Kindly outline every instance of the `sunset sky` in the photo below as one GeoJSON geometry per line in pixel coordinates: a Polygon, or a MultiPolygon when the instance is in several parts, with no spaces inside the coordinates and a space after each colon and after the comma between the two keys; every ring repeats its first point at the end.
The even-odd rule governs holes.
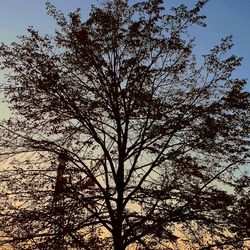
{"type": "MultiPolygon", "coordinates": [[[[41,95],[33,89],[35,79],[29,82],[32,84],[26,89],[31,91],[24,97],[20,97],[20,100],[26,102],[28,118],[18,121],[14,131],[11,126],[4,128],[1,124],[7,124],[4,119],[10,118],[10,112],[1,92],[6,81],[4,73],[0,71],[0,122],[2,130],[7,132],[3,134],[7,139],[2,141],[7,141],[12,146],[2,143],[0,146],[4,149],[13,150],[13,156],[7,151],[2,154],[10,155],[9,159],[15,163],[14,167],[20,166],[24,168],[21,164],[23,158],[27,157],[24,166],[32,167],[23,170],[24,174],[18,172],[17,178],[25,183],[26,174],[31,176],[40,176],[34,173],[49,171],[50,182],[46,185],[46,180],[40,184],[40,180],[37,181],[38,185],[33,180],[29,183],[35,183],[32,190],[32,194],[35,198],[36,189],[49,194],[48,205],[50,201],[50,207],[46,206],[49,215],[57,216],[50,221],[55,221],[55,233],[58,226],[58,232],[57,242],[61,242],[65,245],[62,234],[75,230],[81,230],[85,234],[89,229],[82,226],[86,221],[91,225],[97,224],[96,218],[102,223],[102,227],[111,224],[110,228],[114,238],[123,230],[122,225],[124,219],[130,230],[130,216],[132,221],[134,215],[136,228],[131,229],[132,233],[130,237],[125,226],[124,235],[120,234],[120,242],[124,241],[128,234],[131,239],[140,239],[135,232],[138,228],[138,235],[145,231],[147,233],[155,228],[159,231],[155,226],[151,228],[151,224],[145,224],[151,220],[158,227],[162,223],[161,218],[164,219],[163,229],[169,220],[173,225],[180,223],[173,232],[177,235],[184,236],[184,240],[180,242],[187,247],[187,242],[184,233],[188,234],[192,229],[197,227],[197,234],[202,234],[197,224],[191,224],[190,229],[186,225],[183,221],[188,219],[192,223],[204,219],[211,217],[210,223],[212,229],[212,216],[216,215],[215,222],[227,219],[226,223],[230,225],[234,223],[241,228],[246,225],[240,225],[239,218],[244,222],[245,218],[237,210],[244,203],[237,203],[227,195],[222,192],[227,191],[233,198],[235,186],[231,185],[229,181],[224,183],[219,178],[232,181],[233,173],[238,177],[246,170],[250,172],[249,168],[250,166],[241,155],[240,143],[234,145],[234,140],[238,139],[238,134],[245,135],[246,125],[249,120],[243,112],[245,108],[239,107],[243,102],[235,102],[243,96],[234,94],[226,96],[224,103],[220,106],[216,104],[218,97],[214,95],[218,88],[209,82],[209,77],[204,80],[204,85],[198,84],[190,87],[184,81],[193,83],[188,75],[188,80],[179,81],[184,85],[177,85],[178,88],[171,90],[172,86],[167,82],[170,87],[165,91],[162,79],[168,79],[162,73],[174,71],[172,83],[178,82],[178,68],[171,65],[170,70],[163,64],[164,68],[160,71],[154,70],[151,77],[151,65],[156,65],[158,58],[151,59],[152,63],[149,67],[137,67],[137,63],[142,53],[140,52],[138,57],[132,60],[127,60],[127,62],[136,62],[129,65],[124,71],[124,79],[128,81],[128,85],[124,89],[122,80],[121,83],[114,78],[116,67],[112,73],[113,61],[105,72],[110,75],[110,79],[106,77],[101,78],[98,88],[90,81],[91,84],[73,85],[72,82],[77,78],[80,83],[78,72],[92,72],[93,64],[97,69],[92,75],[99,77],[99,67],[105,64],[98,64],[99,61],[95,60],[97,56],[93,53],[95,46],[88,46],[93,44],[86,31],[76,32],[74,32],[76,43],[83,42],[77,48],[83,48],[86,50],[80,50],[79,57],[84,58],[82,55],[90,56],[83,62],[88,62],[87,66],[83,68],[82,60],[74,60],[76,53],[71,57],[65,58],[77,67],[77,61],[79,66],[75,71],[75,67],[65,67],[64,60],[60,65],[65,70],[56,75],[51,70],[53,66],[46,68],[42,57],[34,56],[38,62],[45,80],[36,81],[40,84],[38,88],[44,91],[41,95]],[[96,206],[102,212],[95,212],[88,219],[87,215],[82,219],[79,211],[88,211],[88,205],[94,211],[96,206]],[[77,209],[70,211],[71,204],[64,202],[72,198],[76,200],[77,209]],[[65,85],[59,86],[56,82],[65,71],[65,85]],[[239,166],[238,170],[234,172],[229,172],[233,167],[237,168],[237,164],[246,164],[243,166],[239,166]],[[97,205],[94,204],[95,200],[89,202],[92,194],[96,195],[97,205]],[[103,93],[102,100],[110,96],[109,100],[104,102],[99,101],[101,99],[99,93],[103,93]],[[135,83],[142,82],[141,90],[137,93],[138,88],[135,83]],[[125,209],[132,210],[139,213],[130,214],[125,209]],[[217,197],[228,198],[228,201],[224,200],[218,201],[217,197]],[[138,204],[134,205],[130,205],[130,201],[137,201],[138,198],[138,204]],[[154,79],[153,84],[149,84],[147,78],[154,79]],[[219,204],[217,209],[211,206],[217,202],[219,204]],[[103,207],[108,211],[108,216],[102,211],[103,207]],[[66,221],[67,217],[71,218],[74,223],[66,221]],[[222,204],[228,204],[224,212],[222,204]],[[143,219],[138,225],[137,218],[143,218],[143,219]],[[197,216],[188,216],[197,211],[197,216]],[[178,101],[170,103],[176,96],[178,101]],[[8,135],[11,135],[15,140],[8,139],[8,135]],[[158,166],[161,173],[154,171],[158,166]],[[241,109],[243,110],[238,116],[237,110],[241,109]],[[52,86],[47,92],[45,91],[50,84],[52,86]],[[238,217],[230,217],[234,212],[238,217]],[[221,197],[216,193],[220,189],[221,197]],[[116,230],[120,226],[120,230],[116,235],[116,230]],[[38,97],[39,102],[31,97],[38,97]],[[212,209],[211,215],[209,214],[210,205],[212,209]],[[74,90],[80,90],[83,85],[83,92],[74,90]],[[48,112],[53,115],[47,117],[48,112]],[[228,156],[223,152],[230,152],[228,156]],[[205,191],[210,188],[211,193],[205,191]],[[50,71],[54,74],[45,74],[50,71]],[[75,164],[77,167],[77,171],[74,170],[75,164]],[[41,106],[43,111],[38,111],[41,106]],[[15,155],[19,148],[22,149],[15,155]],[[18,126],[23,123],[26,126],[18,126]],[[239,160],[235,155],[239,154],[239,160]],[[99,184],[99,178],[103,179],[99,184]],[[148,196],[152,201],[148,202],[148,196]],[[137,127],[142,130],[136,131],[137,127]],[[43,167],[41,170],[36,166],[43,167]],[[188,191],[187,187],[193,188],[188,191]],[[102,108],[103,102],[106,106],[102,108]],[[153,206],[154,199],[157,200],[153,206]],[[143,211],[144,206],[145,201],[145,212],[143,211]],[[43,84],[48,84],[45,88],[43,84]],[[90,105],[85,105],[85,103],[90,103],[90,105]],[[194,177],[194,182],[190,179],[194,177]],[[75,193],[71,193],[72,188],[75,193]],[[142,224],[142,229],[138,227],[142,224]],[[185,232],[185,227],[187,227],[187,232],[185,232]],[[112,121],[111,125],[107,122],[112,121]],[[67,210],[71,213],[66,214],[67,210]],[[82,34],[85,34],[85,40],[82,34]],[[216,89],[213,94],[213,88],[216,89]],[[89,96],[84,93],[90,93],[89,96]],[[84,153],[83,149],[87,148],[84,153]],[[119,212],[121,207],[122,213],[119,212]],[[90,223],[87,221],[91,218],[90,223]],[[32,105],[28,106],[32,101],[32,105]],[[151,209],[148,204],[153,207],[151,209]],[[31,99],[30,103],[27,100],[31,99]],[[132,123],[129,123],[131,118],[132,123]],[[139,184],[136,183],[137,179],[139,184]],[[124,213],[127,217],[123,216],[124,213]],[[111,222],[108,221],[109,217],[111,222]]],[[[233,35],[234,46],[228,56],[233,54],[243,58],[242,66],[235,71],[233,77],[247,80],[246,90],[250,92],[250,0],[210,0],[200,14],[207,16],[206,23],[208,27],[204,28],[195,26],[190,29],[190,38],[195,37],[195,42],[196,46],[194,51],[197,56],[199,63],[202,58],[202,55],[209,54],[211,49],[216,45],[220,43],[220,40],[228,35],[233,35]]],[[[43,35],[47,34],[52,35],[57,28],[54,19],[46,14],[46,4],[47,0],[0,0],[0,42],[9,45],[13,42],[18,42],[18,36],[27,34],[27,28],[31,26],[43,35]]],[[[82,15],[83,21],[87,19],[92,5],[99,5],[103,0],[49,0],[54,5],[66,15],[80,7],[82,11],[82,15]]],[[[184,4],[192,8],[198,0],[164,0],[164,4],[167,11],[172,7],[184,4]]],[[[9,171],[6,166],[11,166],[10,162],[5,161],[0,167],[5,172],[9,171]]],[[[210,238],[209,231],[203,231],[205,235],[202,240],[210,238]]],[[[172,240],[170,232],[170,228],[165,235],[166,239],[172,240]]],[[[17,186],[14,195],[19,194],[18,185],[13,181],[13,187],[17,186]]],[[[22,75],[25,82],[27,74],[23,70],[18,77],[22,75]]],[[[231,231],[225,231],[227,236],[233,237],[237,234],[231,234],[231,231]]],[[[27,56],[27,63],[32,62],[33,53],[31,56],[27,56]]],[[[127,0],[131,4],[145,0],[127,0]]],[[[151,39],[145,39],[148,43],[144,46],[151,46],[151,39]]],[[[193,241],[190,240],[190,249],[194,248],[193,241]]],[[[48,235],[45,227],[43,238],[48,235]]],[[[26,239],[30,240],[31,236],[27,233],[26,239]]],[[[33,220],[32,216],[22,218],[33,220]]],[[[45,223],[38,216],[36,220],[45,223]]],[[[31,66],[30,68],[40,70],[39,67],[35,67],[31,66]]],[[[7,193],[6,197],[11,197],[12,193],[7,193]]],[[[9,175],[11,180],[12,176],[13,168],[9,175]]],[[[43,201],[41,196],[40,200],[42,204],[48,201],[43,201]]],[[[219,232],[224,232],[224,228],[221,227],[219,232]]],[[[17,89],[22,94],[27,92],[17,89]]],[[[221,88],[225,88],[224,81],[223,82],[221,88]]],[[[130,242],[130,238],[126,238],[126,242],[130,242]]],[[[22,225],[22,222],[18,224],[13,220],[16,225],[22,225]]],[[[237,196],[242,195],[239,190],[237,196]]],[[[116,64],[116,55],[113,63],[116,64]]],[[[159,238],[164,236],[164,234],[160,234],[159,238]]],[[[115,39],[111,39],[112,44],[115,39]]],[[[160,52],[165,51],[160,48],[160,52]]],[[[31,245],[31,240],[27,243],[31,245]]],[[[169,47],[171,52],[171,43],[169,47]]],[[[72,49],[75,44],[73,42],[72,49]]],[[[46,221],[46,225],[50,223],[46,221]]],[[[8,181],[3,180],[8,184],[8,181]]],[[[19,117],[17,114],[17,121],[19,117]]],[[[247,153],[243,152],[242,155],[247,153]]]]}
{"type": "MultiPolygon", "coordinates": [[[[201,13],[207,16],[207,23],[208,27],[204,29],[196,27],[192,29],[192,35],[196,37],[196,51],[198,55],[206,54],[213,46],[219,42],[221,38],[229,34],[233,34],[235,46],[232,51],[236,55],[244,57],[243,65],[236,71],[235,76],[239,78],[250,79],[250,33],[249,29],[250,25],[250,0],[210,0],[210,1],[201,13]]],[[[0,5],[0,42],[4,42],[8,44],[13,41],[17,41],[17,35],[25,34],[28,26],[32,25],[43,34],[47,33],[52,34],[56,27],[52,18],[47,16],[45,6],[46,0],[1,0],[0,5]]],[[[72,11],[79,7],[82,9],[82,14],[83,18],[87,18],[92,4],[97,4],[101,2],[97,0],[51,0],[50,2],[65,13],[72,11]]],[[[186,4],[190,7],[194,5],[197,1],[195,0],[165,0],[165,5],[168,10],[171,6],[176,6],[182,3],[186,4]]],[[[6,109],[1,106],[0,117],[6,114],[6,109]]],[[[3,75],[0,73],[0,80],[4,81],[3,75]]],[[[246,89],[250,90],[250,81],[246,89]]],[[[130,3],[136,2],[136,0],[129,0],[130,3]]]]}

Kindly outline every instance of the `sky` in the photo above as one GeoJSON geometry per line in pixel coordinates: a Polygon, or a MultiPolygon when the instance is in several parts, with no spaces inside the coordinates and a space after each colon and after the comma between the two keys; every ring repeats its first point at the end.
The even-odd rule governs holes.
{"type": "MultiPolygon", "coordinates": [[[[238,78],[249,79],[247,90],[250,91],[250,18],[250,0],[210,0],[201,13],[207,16],[207,29],[195,27],[192,31],[192,35],[196,37],[196,52],[200,55],[208,53],[211,48],[227,35],[232,34],[235,46],[232,51],[232,53],[243,58],[243,63],[241,67],[237,69],[234,76],[238,78]]],[[[0,41],[8,44],[17,40],[17,35],[24,35],[28,26],[32,26],[43,34],[47,33],[51,35],[56,28],[54,20],[47,15],[45,7],[46,0],[0,0],[0,41]]],[[[85,20],[87,18],[92,4],[98,4],[101,0],[51,0],[50,2],[66,14],[74,10],[79,7],[82,9],[82,15],[85,20]]],[[[194,6],[197,0],[165,0],[165,6],[168,10],[171,6],[176,6],[184,3],[190,7],[194,6]]],[[[0,105],[0,118],[7,115],[7,109],[0,105]]],[[[136,0],[129,0],[130,4],[136,2],[136,0]]],[[[2,75],[0,75],[0,81],[4,80],[2,75]]]]}

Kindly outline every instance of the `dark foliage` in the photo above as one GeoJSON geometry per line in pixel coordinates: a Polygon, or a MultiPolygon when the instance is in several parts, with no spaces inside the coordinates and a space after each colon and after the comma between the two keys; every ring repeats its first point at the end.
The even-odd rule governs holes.
{"type": "Polygon", "coordinates": [[[135,246],[139,249],[179,249],[190,246],[194,249],[211,249],[215,246],[240,249],[249,236],[249,176],[241,170],[249,158],[249,93],[243,91],[246,81],[232,78],[232,72],[241,62],[241,58],[226,55],[232,46],[232,36],[226,37],[203,58],[203,62],[198,64],[193,53],[194,41],[188,37],[188,28],[193,25],[205,26],[204,17],[199,14],[200,10],[207,1],[199,1],[193,9],[189,10],[184,5],[168,10],[163,9],[163,0],[151,0],[130,5],[124,0],[109,0],[100,7],[93,7],[88,20],[82,22],[79,9],[66,17],[51,4],[47,4],[48,13],[55,18],[59,28],[54,37],[42,36],[31,27],[28,35],[20,37],[20,41],[9,46],[2,44],[0,50],[2,68],[9,71],[9,82],[5,87],[4,93],[14,115],[8,120],[1,123],[1,139],[0,146],[3,163],[1,174],[0,221],[1,245],[9,244],[15,249],[129,249],[135,246]]]}

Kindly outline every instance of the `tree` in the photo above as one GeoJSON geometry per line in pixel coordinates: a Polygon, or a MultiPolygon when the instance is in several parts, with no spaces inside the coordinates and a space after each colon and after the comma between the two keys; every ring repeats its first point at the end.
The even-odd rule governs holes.
{"type": "Polygon", "coordinates": [[[9,80],[4,92],[13,114],[10,119],[1,123],[1,156],[5,163],[5,169],[1,173],[1,244],[11,244],[15,249],[111,249],[120,250],[132,248],[141,249],[179,249],[184,246],[194,249],[207,249],[229,247],[240,249],[245,240],[249,239],[249,176],[241,170],[249,158],[249,93],[244,92],[245,80],[233,79],[232,74],[235,68],[241,64],[241,58],[227,54],[233,45],[231,36],[224,38],[198,64],[193,51],[195,41],[188,36],[189,27],[195,25],[205,26],[204,16],[198,14],[207,1],[199,1],[191,11],[184,5],[168,10],[164,9],[162,0],[149,0],[131,5],[125,0],[108,0],[99,7],[93,7],[88,20],[82,21],[79,10],[69,14],[68,19],[51,4],[47,3],[48,14],[54,17],[59,27],[54,37],[42,36],[32,28],[28,29],[29,35],[20,37],[20,41],[9,46],[2,44],[0,52],[2,69],[9,69],[9,80]]]}

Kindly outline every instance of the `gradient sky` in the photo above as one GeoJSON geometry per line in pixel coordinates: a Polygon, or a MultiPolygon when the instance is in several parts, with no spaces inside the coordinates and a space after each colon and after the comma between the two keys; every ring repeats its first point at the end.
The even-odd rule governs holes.
{"type": "MultiPolygon", "coordinates": [[[[234,38],[234,46],[232,53],[244,58],[242,66],[235,71],[235,77],[240,78],[249,79],[249,83],[246,89],[250,91],[250,5],[250,0],[210,0],[201,13],[207,16],[207,28],[197,28],[192,29],[192,33],[196,38],[196,43],[197,45],[196,52],[200,55],[208,53],[211,48],[220,41],[221,38],[227,35],[232,34],[234,38]]],[[[43,34],[47,33],[52,34],[56,27],[52,18],[47,16],[45,6],[46,0],[0,0],[0,42],[4,42],[8,44],[13,41],[17,41],[17,35],[25,34],[28,26],[32,25],[43,34]]],[[[87,18],[92,4],[98,4],[99,0],[51,0],[50,2],[65,13],[72,11],[79,7],[82,9],[82,14],[83,18],[87,18]]],[[[195,0],[165,0],[166,9],[167,8],[178,5],[182,3],[186,4],[190,7],[194,5],[197,1],[195,0]]],[[[6,109],[1,104],[0,109],[0,117],[3,117],[4,113],[6,113],[6,109]]],[[[4,81],[2,74],[0,74],[0,81],[4,81]]],[[[129,0],[130,4],[135,2],[138,0],[129,0]]]]}

